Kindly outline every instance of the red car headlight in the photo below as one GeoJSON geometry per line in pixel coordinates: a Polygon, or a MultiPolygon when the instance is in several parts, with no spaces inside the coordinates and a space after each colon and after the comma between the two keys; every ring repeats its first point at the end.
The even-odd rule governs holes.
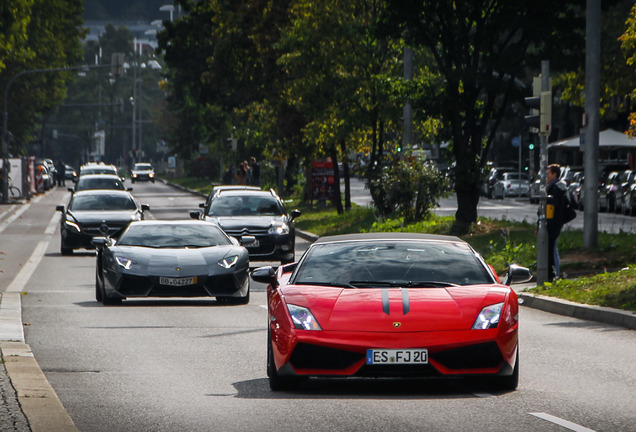
{"type": "Polygon", "coordinates": [[[500,319],[504,303],[503,302],[492,305],[484,307],[473,324],[472,329],[489,329],[497,327],[500,319]]]}
{"type": "Polygon", "coordinates": [[[305,330],[322,330],[319,324],[312,314],[307,308],[290,304],[288,304],[287,307],[290,314],[292,320],[296,329],[305,330]]]}

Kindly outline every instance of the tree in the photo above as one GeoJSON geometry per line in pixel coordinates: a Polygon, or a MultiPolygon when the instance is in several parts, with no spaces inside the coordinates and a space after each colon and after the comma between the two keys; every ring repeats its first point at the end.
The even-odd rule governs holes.
{"type": "MultiPolygon", "coordinates": [[[[636,61],[636,4],[634,4],[625,22],[625,31],[619,38],[623,52],[626,58],[625,62],[630,68],[631,71],[636,61]]],[[[631,112],[629,115],[629,127],[626,133],[632,138],[636,137],[636,112],[631,112]]],[[[636,88],[633,88],[630,96],[632,100],[636,99],[636,88]]],[[[629,83],[633,86],[636,80],[632,79],[629,83]]]]}
{"type": "MultiPolygon", "coordinates": [[[[335,165],[343,157],[345,174],[345,207],[351,207],[348,198],[348,153],[364,146],[369,138],[378,145],[372,145],[374,157],[381,153],[384,138],[380,137],[383,125],[396,123],[399,116],[396,101],[390,97],[390,88],[387,84],[396,71],[395,47],[387,41],[378,39],[376,28],[384,6],[382,2],[363,0],[351,1],[331,0],[318,3],[310,1],[300,0],[293,3],[291,10],[292,20],[281,39],[282,56],[278,62],[284,66],[288,79],[283,97],[308,120],[302,134],[308,150],[304,155],[307,164],[314,158],[330,157],[335,165]]],[[[341,200],[338,187],[335,204],[342,213],[341,200]]]]}
{"type": "MultiPolygon", "coordinates": [[[[60,68],[77,65],[81,58],[82,14],[82,0],[41,0],[25,1],[21,0],[17,6],[14,2],[3,2],[0,11],[5,25],[0,25],[0,83],[3,92],[10,79],[19,73],[29,70],[60,68]]],[[[72,79],[73,74],[69,72],[30,73],[28,79],[21,77],[14,82],[8,96],[9,128],[14,137],[12,152],[18,153],[22,151],[21,146],[32,139],[42,114],[48,112],[61,103],[65,96],[67,83],[72,79]]]]}
{"type": "MultiPolygon", "coordinates": [[[[531,53],[542,54],[541,43],[548,43],[556,29],[571,27],[560,27],[554,22],[568,18],[562,10],[568,9],[564,5],[544,0],[537,1],[503,2],[491,0],[465,0],[450,2],[443,0],[420,1],[400,0],[387,0],[386,25],[397,34],[404,34],[408,44],[427,50],[432,57],[436,71],[440,77],[434,87],[423,93],[427,95],[423,101],[432,117],[442,118],[455,161],[455,189],[458,205],[455,226],[458,232],[465,232],[469,225],[476,221],[480,187],[488,153],[499,125],[512,101],[521,99],[522,93],[516,84],[519,77],[524,78],[530,61],[540,62],[531,53]]],[[[558,50],[559,45],[550,48],[558,50]]]]}

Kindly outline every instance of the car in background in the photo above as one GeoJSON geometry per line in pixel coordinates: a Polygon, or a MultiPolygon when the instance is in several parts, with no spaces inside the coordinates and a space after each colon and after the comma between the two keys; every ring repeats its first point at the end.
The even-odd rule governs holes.
{"type": "Polygon", "coordinates": [[[581,198],[581,193],[584,183],[584,173],[581,171],[576,171],[573,175],[567,187],[566,192],[568,198],[575,208],[582,209],[583,204],[581,198]]]}
{"type": "Polygon", "coordinates": [[[134,184],[135,181],[149,181],[153,183],[155,182],[155,172],[150,163],[135,163],[131,171],[131,180],[134,184]]]}
{"type": "Polygon", "coordinates": [[[199,204],[203,211],[191,211],[190,216],[196,219],[202,219],[216,223],[229,235],[239,239],[243,236],[254,236],[255,241],[246,245],[251,259],[258,261],[280,261],[284,263],[292,262],[295,258],[295,230],[293,222],[301,213],[298,209],[288,212],[283,202],[274,190],[246,189],[222,189],[217,191],[208,202],[199,204]]]}
{"type": "Polygon", "coordinates": [[[249,253],[236,239],[228,237],[215,223],[191,220],[132,221],[118,238],[98,237],[93,238],[97,253],[95,293],[97,301],[107,304],[117,303],[126,298],[153,297],[216,297],[217,302],[231,304],[247,304],[250,298],[249,253]]]}
{"type": "Polygon", "coordinates": [[[632,205],[630,199],[626,197],[629,195],[631,183],[632,185],[635,181],[636,171],[628,169],[621,172],[619,176],[618,183],[618,189],[616,193],[616,198],[615,213],[626,213],[626,207],[632,205]]]}
{"type": "Polygon", "coordinates": [[[62,215],[60,222],[60,250],[62,255],[71,255],[75,249],[95,249],[92,240],[95,236],[116,237],[123,231],[130,222],[144,219],[144,212],[150,209],[145,203],[140,205],[128,191],[112,190],[86,190],[73,193],[67,206],[61,205],[56,206],[56,211],[60,211],[62,215]]]}
{"type": "Polygon", "coordinates": [[[599,210],[604,211],[614,212],[616,207],[616,201],[620,188],[620,171],[611,171],[606,177],[599,188],[599,210]]]}
{"type": "Polygon", "coordinates": [[[71,192],[75,192],[85,190],[105,189],[112,190],[125,190],[132,191],[132,188],[126,188],[122,180],[119,176],[111,174],[93,174],[81,176],[78,180],[73,188],[67,188],[71,192]]]}
{"type": "Polygon", "coordinates": [[[121,178],[118,170],[116,166],[108,164],[101,162],[98,163],[94,162],[90,162],[85,164],[80,167],[79,176],[97,174],[109,174],[116,175],[121,178]]]}
{"type": "Polygon", "coordinates": [[[492,167],[489,172],[487,182],[482,186],[483,192],[487,198],[493,198],[494,187],[497,182],[503,178],[504,173],[512,171],[514,169],[511,167],[492,167]]]}
{"type": "Polygon", "coordinates": [[[485,377],[499,389],[516,390],[519,376],[518,300],[509,283],[527,282],[532,276],[528,269],[511,265],[504,284],[494,271],[469,244],[457,237],[396,232],[340,235],[320,238],[310,246],[297,263],[281,266],[276,270],[272,267],[261,267],[253,271],[252,280],[267,284],[268,323],[267,336],[267,373],[271,390],[285,390],[310,377],[351,377],[453,378],[476,376],[485,377]]]}
{"type": "Polygon", "coordinates": [[[65,165],[65,171],[64,176],[65,174],[65,180],[70,180],[74,182],[78,181],[77,180],[78,175],[76,171],[73,167],[69,165],[65,165]]]}
{"type": "Polygon", "coordinates": [[[495,183],[492,194],[493,198],[503,199],[508,196],[517,196],[515,197],[528,196],[530,187],[528,175],[526,173],[512,172],[507,172],[502,175],[502,177],[495,183]]]}
{"type": "Polygon", "coordinates": [[[42,186],[45,191],[49,190],[55,186],[55,179],[46,164],[41,161],[38,163],[36,168],[38,172],[42,182],[42,186]]]}

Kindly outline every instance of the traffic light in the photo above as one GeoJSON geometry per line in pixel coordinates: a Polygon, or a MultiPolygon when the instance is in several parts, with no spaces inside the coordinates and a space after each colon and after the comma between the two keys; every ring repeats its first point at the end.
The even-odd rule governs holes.
{"type": "Polygon", "coordinates": [[[542,135],[549,135],[551,128],[551,103],[552,99],[551,95],[551,91],[540,91],[540,77],[535,77],[533,81],[533,96],[524,98],[525,105],[532,109],[530,115],[524,117],[526,124],[530,126],[530,131],[542,135]]]}
{"type": "Polygon", "coordinates": [[[528,147],[529,150],[534,150],[534,146],[535,147],[533,143],[530,143],[528,147]]]}

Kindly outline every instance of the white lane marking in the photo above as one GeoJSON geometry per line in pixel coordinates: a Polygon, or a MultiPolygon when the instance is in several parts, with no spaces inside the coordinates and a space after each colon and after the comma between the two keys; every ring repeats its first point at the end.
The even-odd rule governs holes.
{"type": "Polygon", "coordinates": [[[26,285],[26,284],[37,267],[49,245],[49,241],[41,241],[36,247],[31,256],[7,288],[5,292],[16,292],[21,293],[26,285]]]}
{"type": "Polygon", "coordinates": [[[529,413],[529,414],[558,425],[570,430],[578,432],[595,432],[594,430],[587,428],[577,424],[546,413],[529,413]]]}
{"type": "Polygon", "coordinates": [[[29,208],[31,203],[28,203],[23,205],[17,204],[15,205],[20,205],[20,207],[14,214],[9,217],[4,221],[2,223],[0,226],[0,234],[5,229],[14,221],[18,218],[29,208]]]}
{"type": "Polygon", "coordinates": [[[268,309],[267,305],[259,305],[259,307],[260,307],[267,310],[268,309]]]}
{"type": "Polygon", "coordinates": [[[60,216],[55,212],[52,217],[48,224],[46,229],[45,230],[45,234],[53,234],[54,232],[60,216]]]}

